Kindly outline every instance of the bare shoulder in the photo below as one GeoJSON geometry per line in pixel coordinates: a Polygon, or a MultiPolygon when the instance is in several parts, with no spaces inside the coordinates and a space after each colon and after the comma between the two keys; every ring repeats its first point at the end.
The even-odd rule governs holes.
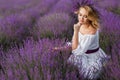
{"type": "Polygon", "coordinates": [[[89,34],[95,35],[94,34],[96,33],[97,29],[96,29],[91,26],[89,26],[89,34]]]}

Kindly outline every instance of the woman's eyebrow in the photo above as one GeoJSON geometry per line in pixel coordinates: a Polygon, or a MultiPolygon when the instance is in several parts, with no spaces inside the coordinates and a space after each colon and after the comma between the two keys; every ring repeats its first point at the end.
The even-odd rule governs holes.
{"type": "MultiPolygon", "coordinates": [[[[80,16],[82,13],[79,13],[80,16]]],[[[84,15],[82,16],[86,16],[88,15],[84,15]]]]}

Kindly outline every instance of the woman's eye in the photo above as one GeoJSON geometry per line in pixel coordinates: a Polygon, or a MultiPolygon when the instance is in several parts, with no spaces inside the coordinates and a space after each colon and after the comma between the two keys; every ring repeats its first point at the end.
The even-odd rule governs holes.
{"type": "Polygon", "coordinates": [[[87,18],[87,16],[84,16],[84,18],[87,18]]]}
{"type": "Polygon", "coordinates": [[[83,15],[78,15],[81,16],[83,15]]]}

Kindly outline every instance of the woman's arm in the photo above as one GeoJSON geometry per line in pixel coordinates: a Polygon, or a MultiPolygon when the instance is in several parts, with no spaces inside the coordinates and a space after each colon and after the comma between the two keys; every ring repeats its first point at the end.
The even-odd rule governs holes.
{"type": "Polygon", "coordinates": [[[72,38],[72,50],[76,49],[78,45],[78,32],[76,31],[75,30],[72,38]]]}
{"type": "Polygon", "coordinates": [[[76,49],[77,47],[79,42],[78,41],[78,37],[79,29],[81,25],[78,23],[74,25],[74,31],[72,39],[72,50],[76,49]]]}

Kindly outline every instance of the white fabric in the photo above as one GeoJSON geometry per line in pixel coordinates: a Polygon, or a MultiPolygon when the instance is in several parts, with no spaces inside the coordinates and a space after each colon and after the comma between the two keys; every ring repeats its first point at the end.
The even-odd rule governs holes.
{"type": "Polygon", "coordinates": [[[72,51],[72,55],[69,57],[68,62],[69,62],[77,66],[79,70],[80,74],[83,74],[83,77],[90,79],[91,79],[95,80],[99,75],[102,69],[102,68],[106,61],[107,57],[107,56],[104,51],[103,51],[100,47],[98,51],[93,53],[88,54],[84,53],[88,50],[90,50],[95,49],[99,47],[99,32],[98,29],[96,33],[92,35],[93,34],[86,34],[84,35],[79,32],[79,36],[78,34],[79,40],[79,44],[77,48],[76,49],[72,51]]]}

